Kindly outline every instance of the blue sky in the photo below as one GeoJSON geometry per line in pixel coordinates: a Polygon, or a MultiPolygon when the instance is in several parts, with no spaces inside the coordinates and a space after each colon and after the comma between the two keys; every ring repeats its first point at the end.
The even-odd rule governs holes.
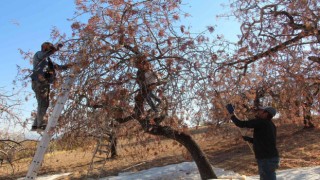
{"type": "Polygon", "coordinates": [[[74,8],[73,1],[71,0],[57,0],[53,1],[45,0],[1,0],[0,13],[0,27],[1,31],[0,36],[0,44],[1,62],[3,62],[0,73],[0,87],[10,87],[11,84],[17,72],[16,65],[19,65],[23,67],[31,67],[28,61],[24,61],[18,50],[20,48],[26,51],[28,50],[35,51],[39,50],[42,42],[50,40],[50,35],[51,29],[55,26],[64,31],[70,31],[69,24],[66,18],[72,16],[74,8]]]}
{"type": "MultiPolygon", "coordinates": [[[[2,64],[0,67],[0,87],[2,92],[5,91],[9,93],[13,92],[13,87],[17,90],[21,88],[15,87],[12,83],[17,74],[17,65],[18,65],[24,68],[30,68],[32,67],[29,61],[24,60],[18,50],[19,48],[25,51],[32,51],[34,52],[40,50],[41,43],[45,41],[50,41],[50,34],[53,27],[55,26],[65,32],[70,31],[70,24],[66,19],[72,17],[75,8],[73,4],[73,0],[57,0],[53,1],[45,0],[1,0],[0,13],[0,51],[2,64]]],[[[36,110],[36,100],[32,95],[29,102],[25,103],[20,107],[22,115],[21,119],[25,119],[30,116],[32,110],[36,110]]],[[[20,130],[22,128],[14,127],[12,123],[10,124],[10,128],[4,128],[3,120],[0,118],[0,124],[1,130],[11,132],[20,130]]],[[[23,90],[33,94],[31,87],[29,86],[23,90]]],[[[24,95],[19,98],[24,99],[24,95]]]]}
{"type": "MultiPolygon", "coordinates": [[[[50,33],[54,26],[70,35],[70,27],[71,23],[66,19],[72,17],[75,10],[74,0],[17,0],[1,0],[0,13],[0,51],[2,64],[0,67],[0,87],[4,87],[6,91],[11,92],[13,87],[12,82],[15,78],[17,71],[16,65],[18,65],[24,68],[31,68],[31,64],[23,59],[18,50],[19,48],[25,51],[29,50],[33,52],[40,50],[40,45],[45,41],[50,41],[50,33]]],[[[239,26],[234,22],[228,22],[225,20],[221,20],[217,21],[216,15],[227,11],[227,9],[223,9],[220,4],[228,2],[228,0],[187,0],[183,2],[190,4],[184,7],[185,11],[193,16],[182,22],[187,25],[191,25],[194,31],[199,31],[204,30],[206,26],[217,24],[217,33],[224,33],[228,39],[234,39],[239,32],[239,26]]],[[[22,112],[26,117],[30,116],[30,111],[36,109],[35,102],[35,98],[31,96],[31,101],[22,106],[22,112]]],[[[29,85],[25,90],[32,93],[31,87],[29,85]]]]}

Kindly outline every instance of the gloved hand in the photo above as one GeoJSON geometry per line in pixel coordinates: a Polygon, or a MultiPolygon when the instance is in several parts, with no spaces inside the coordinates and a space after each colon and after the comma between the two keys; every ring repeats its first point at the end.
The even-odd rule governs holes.
{"type": "Polygon", "coordinates": [[[51,51],[55,51],[53,52],[57,51],[57,48],[52,44],[50,44],[49,49],[51,51]]]}
{"type": "Polygon", "coordinates": [[[227,103],[226,108],[230,114],[234,114],[234,108],[232,104],[228,104],[227,103]]]}
{"type": "Polygon", "coordinates": [[[57,43],[56,50],[56,51],[60,50],[61,47],[63,47],[63,44],[59,43],[58,45],[57,43]]]}

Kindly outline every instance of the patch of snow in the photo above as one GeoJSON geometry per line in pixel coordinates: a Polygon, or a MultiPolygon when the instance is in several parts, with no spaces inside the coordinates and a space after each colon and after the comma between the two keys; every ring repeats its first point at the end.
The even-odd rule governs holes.
{"type": "MultiPolygon", "coordinates": [[[[66,176],[70,175],[72,173],[63,173],[59,174],[51,175],[40,176],[42,177],[37,177],[36,180],[53,180],[66,176]]],[[[24,176],[23,178],[16,179],[19,180],[24,180],[24,176]]]]}
{"type": "MultiPolygon", "coordinates": [[[[114,176],[102,178],[99,180],[154,180],[158,180],[177,179],[192,180],[196,180],[201,179],[196,165],[194,162],[182,162],[184,163],[168,165],[163,167],[159,167],[153,168],[147,170],[143,170],[138,172],[129,172],[121,173],[117,176],[114,176]]],[[[231,171],[225,171],[222,169],[218,168],[214,168],[214,171],[218,177],[241,177],[240,175],[231,171]]]]}
{"type": "MultiPolygon", "coordinates": [[[[283,170],[276,171],[277,176],[277,180],[319,180],[320,178],[320,166],[317,166],[313,167],[308,167],[291,169],[283,170]]],[[[247,180],[259,180],[259,176],[258,175],[256,176],[252,176],[247,178],[247,180]]]]}
{"type": "MultiPolygon", "coordinates": [[[[98,180],[167,180],[176,179],[193,180],[197,180],[201,179],[196,165],[194,162],[182,162],[184,163],[170,165],[161,167],[156,167],[136,172],[127,172],[121,173],[117,176],[113,176],[101,178],[98,180]]],[[[278,180],[320,180],[320,166],[316,166],[312,167],[299,168],[283,170],[276,171],[278,180]]],[[[226,171],[222,169],[218,168],[214,168],[214,171],[219,178],[224,178],[226,179],[231,177],[237,179],[256,180],[260,179],[258,175],[254,176],[242,176],[232,171],[226,171]]],[[[62,174],[50,175],[39,177],[35,180],[54,180],[62,177],[67,176],[72,173],[64,173],[62,174]]],[[[22,180],[25,178],[21,178],[18,180],[22,180]]]]}

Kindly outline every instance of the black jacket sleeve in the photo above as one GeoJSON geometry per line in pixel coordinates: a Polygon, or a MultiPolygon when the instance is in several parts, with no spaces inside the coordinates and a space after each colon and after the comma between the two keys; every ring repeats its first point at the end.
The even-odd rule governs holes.
{"type": "Polygon", "coordinates": [[[241,128],[255,128],[259,126],[261,124],[259,120],[258,119],[254,119],[246,121],[242,121],[238,119],[234,114],[233,116],[232,114],[231,119],[235,125],[241,128]]]}
{"type": "Polygon", "coordinates": [[[64,65],[60,65],[55,63],[54,64],[55,69],[60,70],[66,70],[70,68],[70,65],[68,64],[64,65]]]}

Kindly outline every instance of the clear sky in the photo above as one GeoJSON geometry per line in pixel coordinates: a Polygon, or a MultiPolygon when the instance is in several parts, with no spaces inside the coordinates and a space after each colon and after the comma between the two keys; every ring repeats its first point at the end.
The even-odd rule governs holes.
{"type": "MultiPolygon", "coordinates": [[[[17,71],[16,65],[18,65],[24,68],[32,68],[31,64],[27,61],[23,59],[18,50],[19,48],[25,51],[29,50],[33,52],[40,50],[41,43],[45,41],[50,41],[50,33],[54,26],[70,35],[70,27],[71,23],[66,19],[72,17],[75,10],[74,0],[1,0],[0,13],[0,51],[2,64],[0,67],[0,87],[4,87],[6,91],[11,92],[13,87],[12,82],[15,78],[17,71]]],[[[198,31],[203,31],[207,25],[219,25],[216,29],[218,33],[224,33],[227,39],[234,39],[239,32],[239,25],[233,21],[228,22],[225,20],[217,20],[215,15],[228,11],[220,6],[223,2],[227,4],[228,0],[186,0],[183,2],[190,5],[184,6],[185,11],[193,16],[184,21],[184,24],[191,25],[193,30],[198,31]]],[[[30,111],[36,109],[35,97],[31,97],[31,101],[22,106],[22,112],[26,117],[30,117],[30,111]]],[[[25,90],[32,93],[31,87],[29,85],[25,90]]]]}
{"type": "Polygon", "coordinates": [[[70,24],[66,19],[72,16],[74,9],[73,0],[57,0],[53,1],[45,0],[1,0],[0,13],[0,44],[1,62],[3,62],[0,73],[0,87],[6,86],[10,86],[17,72],[16,69],[16,65],[19,65],[23,67],[28,67],[30,66],[27,61],[23,61],[18,49],[35,51],[39,50],[42,42],[50,40],[50,35],[51,29],[55,26],[64,31],[69,31],[70,24]]]}
{"type": "MultiPolygon", "coordinates": [[[[34,52],[40,50],[41,43],[45,41],[50,41],[50,33],[53,27],[55,26],[65,32],[70,31],[70,24],[66,19],[72,17],[75,8],[73,4],[73,0],[13,0],[1,0],[0,13],[0,47],[1,61],[2,65],[0,67],[0,87],[2,92],[5,91],[9,94],[12,92],[12,88],[20,89],[19,87],[15,87],[12,83],[17,74],[17,65],[18,65],[24,68],[30,68],[32,67],[29,61],[23,60],[22,56],[19,52],[19,48],[25,51],[29,50],[34,52]]],[[[30,116],[32,110],[36,110],[36,100],[32,95],[29,102],[24,104],[20,107],[22,115],[21,119],[25,119],[30,116]]],[[[12,126],[12,122],[10,125],[10,130],[4,127],[2,118],[0,121],[0,132],[5,132],[20,131],[21,128],[12,126]]],[[[33,93],[30,85],[24,90],[30,93],[33,93]]],[[[24,96],[19,97],[24,99],[24,96]]]]}

